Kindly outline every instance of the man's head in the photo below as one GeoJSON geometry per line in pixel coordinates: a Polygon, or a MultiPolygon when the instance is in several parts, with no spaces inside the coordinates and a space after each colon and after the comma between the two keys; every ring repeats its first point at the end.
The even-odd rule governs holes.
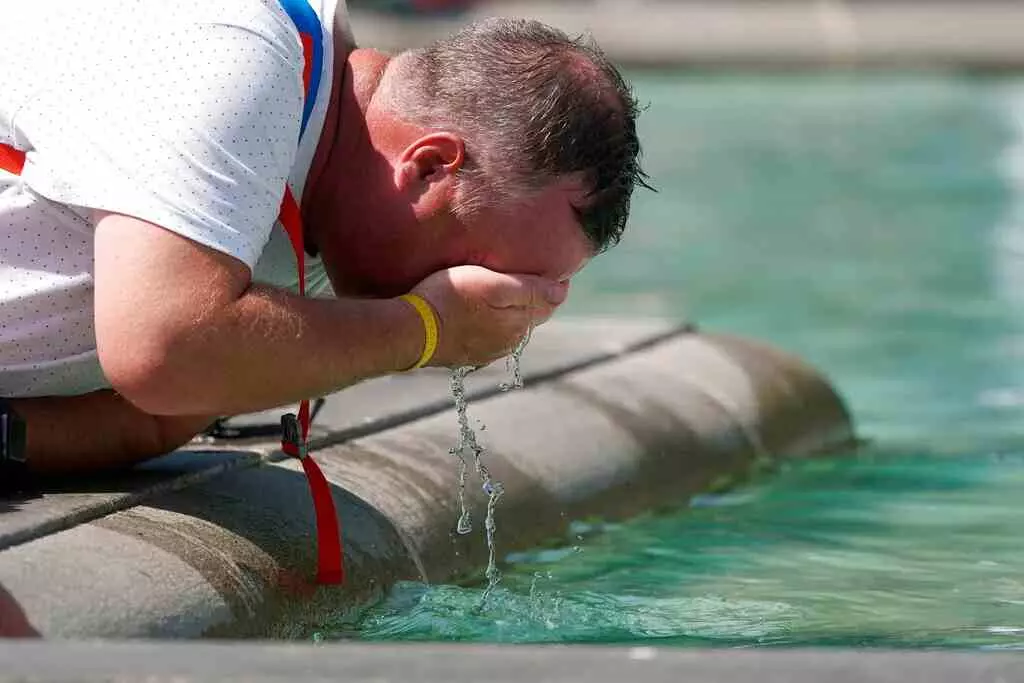
{"type": "MultiPolygon", "coordinates": [[[[597,253],[617,243],[625,227],[632,191],[645,177],[639,165],[635,100],[619,73],[596,47],[533,21],[494,19],[472,25],[434,45],[376,62],[375,91],[361,104],[365,144],[332,162],[348,170],[331,174],[338,183],[332,203],[333,225],[316,237],[338,291],[383,296],[406,291],[428,274],[452,265],[479,264],[498,271],[528,273],[566,281],[597,253]]],[[[350,125],[342,108],[342,129],[350,125]]]]}

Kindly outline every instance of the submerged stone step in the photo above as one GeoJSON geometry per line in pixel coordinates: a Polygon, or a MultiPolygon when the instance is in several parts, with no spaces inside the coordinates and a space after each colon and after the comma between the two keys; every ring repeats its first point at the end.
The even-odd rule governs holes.
{"type": "MultiPolygon", "coordinates": [[[[29,500],[0,501],[0,583],[40,635],[63,637],[289,636],[293,625],[311,624],[366,604],[399,580],[447,581],[482,571],[487,559],[481,527],[486,499],[475,481],[465,492],[478,530],[464,537],[454,533],[458,469],[449,451],[458,436],[446,372],[426,371],[363,383],[330,398],[318,419],[314,454],[332,485],[342,524],[349,581],[341,588],[314,587],[315,543],[312,506],[299,462],[281,457],[274,438],[199,444],[121,477],[60,484],[29,500]]],[[[754,466],[782,458],[814,455],[851,445],[855,436],[841,399],[820,375],[794,357],[762,344],[657,321],[588,320],[553,323],[539,329],[524,359],[525,389],[505,393],[496,387],[507,378],[499,364],[472,377],[470,417],[487,425],[480,435],[488,468],[506,488],[498,507],[498,541],[500,554],[561,537],[572,520],[594,515],[616,520],[659,507],[685,504],[689,496],[743,476],[754,466]]],[[[276,421],[278,412],[233,419],[233,425],[276,421]]]]}

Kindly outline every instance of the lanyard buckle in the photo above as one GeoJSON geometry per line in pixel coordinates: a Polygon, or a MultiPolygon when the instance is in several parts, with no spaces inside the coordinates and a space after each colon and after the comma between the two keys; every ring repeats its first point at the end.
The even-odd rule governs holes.
{"type": "Polygon", "coordinates": [[[296,415],[292,413],[287,413],[281,417],[282,435],[282,446],[285,453],[300,460],[305,459],[308,455],[308,446],[305,439],[302,436],[302,432],[299,421],[296,415]]]}

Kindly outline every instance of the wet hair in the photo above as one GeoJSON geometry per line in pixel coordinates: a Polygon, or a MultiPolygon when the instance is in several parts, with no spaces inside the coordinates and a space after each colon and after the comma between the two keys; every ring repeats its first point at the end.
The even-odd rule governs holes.
{"type": "Polygon", "coordinates": [[[626,225],[634,186],[650,187],[639,161],[641,149],[636,130],[638,106],[631,89],[615,66],[589,38],[573,37],[533,20],[494,18],[471,24],[453,35],[427,47],[400,54],[389,69],[389,95],[397,114],[424,127],[455,130],[466,142],[466,162],[460,172],[457,211],[470,214],[474,209],[528,196],[558,179],[577,175],[584,180],[589,196],[578,212],[584,231],[598,252],[617,244],[626,225]]]}

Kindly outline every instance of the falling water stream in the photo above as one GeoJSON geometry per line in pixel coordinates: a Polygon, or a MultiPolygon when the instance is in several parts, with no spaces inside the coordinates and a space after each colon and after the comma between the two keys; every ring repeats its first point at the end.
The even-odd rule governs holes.
{"type": "MultiPolygon", "coordinates": [[[[466,505],[465,492],[468,470],[467,459],[471,457],[482,488],[488,498],[484,525],[488,556],[488,562],[485,574],[488,585],[480,599],[483,605],[500,581],[501,575],[497,565],[495,539],[496,529],[495,512],[497,504],[504,492],[501,482],[494,480],[483,460],[484,449],[480,444],[469,420],[465,384],[465,378],[477,368],[469,366],[452,369],[450,380],[450,389],[455,404],[459,431],[458,440],[449,452],[459,460],[457,498],[460,512],[456,526],[457,533],[464,535],[471,533],[473,527],[470,513],[466,505]]],[[[503,392],[523,387],[521,359],[532,333],[532,327],[516,346],[506,361],[506,365],[512,380],[499,386],[503,392]]]]}

